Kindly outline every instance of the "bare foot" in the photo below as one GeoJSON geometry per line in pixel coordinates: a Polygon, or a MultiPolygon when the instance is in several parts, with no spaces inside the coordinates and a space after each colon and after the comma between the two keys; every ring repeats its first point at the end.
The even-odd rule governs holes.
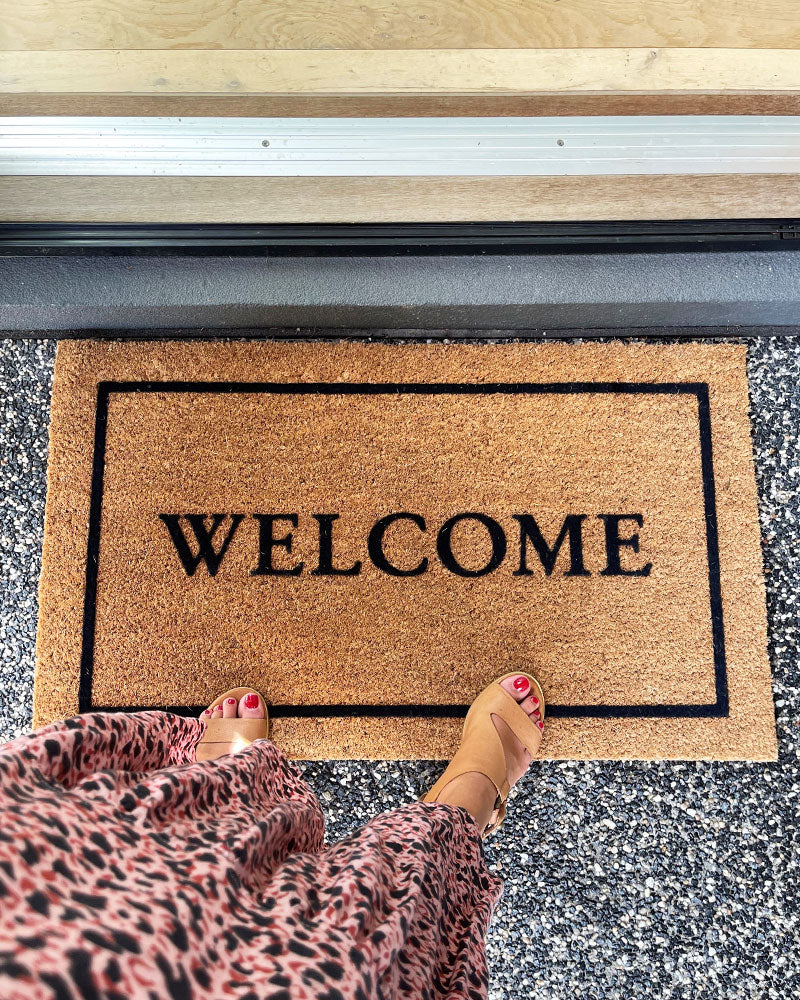
{"type": "Polygon", "coordinates": [[[201,713],[200,719],[209,720],[213,718],[265,718],[265,711],[259,695],[254,692],[250,692],[238,700],[232,697],[225,700],[221,706],[217,706],[213,710],[207,709],[201,713]]]}
{"type": "MultiPolygon", "coordinates": [[[[482,831],[488,826],[495,812],[497,789],[489,778],[478,772],[469,772],[455,778],[447,784],[438,796],[437,801],[464,807],[469,811],[482,831]]],[[[509,786],[513,786],[525,772],[531,763],[531,756],[501,717],[493,715],[492,719],[501,739],[505,753],[509,786]]],[[[503,680],[500,684],[520,705],[539,727],[543,729],[538,696],[532,692],[530,682],[523,675],[514,675],[503,680]]]]}

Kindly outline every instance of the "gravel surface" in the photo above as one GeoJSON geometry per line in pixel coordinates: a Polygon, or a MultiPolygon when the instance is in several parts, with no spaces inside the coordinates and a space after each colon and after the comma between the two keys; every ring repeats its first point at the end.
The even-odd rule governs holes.
{"type": "Polygon", "coordinates": [[[40,568],[43,521],[45,499],[50,395],[55,348],[54,341],[0,341],[0,730],[0,739],[11,738],[30,729],[37,609],[37,591],[40,568]]]}
{"type": "MultiPolygon", "coordinates": [[[[504,877],[507,886],[489,935],[492,1000],[540,997],[555,1000],[661,998],[790,1000],[800,991],[800,844],[798,840],[798,717],[798,582],[800,564],[800,340],[780,337],[749,342],[749,368],[767,586],[771,654],[781,756],[778,764],[561,762],[535,764],[517,789],[503,833],[486,847],[490,866],[504,877]]],[[[2,506],[0,739],[11,737],[28,727],[45,482],[48,401],[54,352],[53,342],[0,341],[3,408],[0,448],[2,506]]],[[[329,817],[329,839],[337,838],[383,809],[408,802],[435,779],[441,768],[436,763],[380,763],[329,762],[305,764],[306,775],[320,795],[329,817]]]]}

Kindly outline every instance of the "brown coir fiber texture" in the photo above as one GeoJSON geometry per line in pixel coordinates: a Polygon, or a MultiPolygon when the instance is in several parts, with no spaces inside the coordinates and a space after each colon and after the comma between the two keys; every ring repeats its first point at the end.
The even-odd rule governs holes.
{"type": "Polygon", "coordinates": [[[60,343],[55,372],[35,698],[36,724],[89,709],[203,706],[230,686],[253,685],[273,707],[272,736],[294,757],[446,758],[456,749],[465,707],[493,677],[520,668],[538,675],[551,707],[542,753],[553,758],[665,758],[774,759],[776,747],[743,347],[726,345],[273,343],[243,342],[60,343]]]}

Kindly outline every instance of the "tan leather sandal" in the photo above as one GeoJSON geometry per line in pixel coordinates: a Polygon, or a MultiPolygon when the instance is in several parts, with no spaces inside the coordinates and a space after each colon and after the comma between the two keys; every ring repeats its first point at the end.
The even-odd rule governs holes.
{"type": "Polygon", "coordinates": [[[447,783],[466,773],[477,772],[486,776],[495,786],[497,793],[495,812],[483,833],[484,838],[497,830],[502,823],[506,812],[506,802],[510,789],[507,778],[507,762],[501,738],[491,716],[501,717],[533,758],[538,752],[542,738],[542,731],[503,687],[499,683],[510,677],[525,676],[531,684],[531,693],[539,699],[538,710],[543,723],[545,716],[545,701],[541,686],[533,676],[515,670],[496,679],[473,702],[465,719],[461,745],[444,773],[421,801],[436,802],[447,783]]]}
{"type": "Polygon", "coordinates": [[[253,693],[258,695],[264,707],[265,718],[213,718],[208,720],[206,732],[196,748],[196,758],[198,762],[212,760],[227,754],[234,753],[249,745],[256,740],[266,738],[268,734],[268,712],[265,699],[260,693],[251,688],[237,687],[226,692],[220,696],[209,706],[209,711],[221,705],[228,698],[236,698],[237,702],[247,694],[253,693]]]}

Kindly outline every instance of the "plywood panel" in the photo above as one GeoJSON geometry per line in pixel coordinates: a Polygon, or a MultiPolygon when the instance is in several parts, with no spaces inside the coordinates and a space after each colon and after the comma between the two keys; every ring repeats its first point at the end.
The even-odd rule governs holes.
{"type": "Polygon", "coordinates": [[[174,51],[8,52],[0,59],[0,93],[203,94],[395,94],[723,92],[800,92],[800,55],[792,50],[614,49],[447,50],[272,52],[242,51],[174,51]]]}
{"type": "Polygon", "coordinates": [[[0,177],[0,221],[163,222],[370,222],[437,221],[532,221],[800,217],[800,175],[712,175],[672,177],[652,176],[500,178],[266,178],[0,177]]]}
{"type": "Polygon", "coordinates": [[[372,49],[634,47],[726,47],[787,48],[800,46],[800,19],[792,0],[577,0],[304,0],[292,3],[285,0],[123,0],[0,0],[0,47],[8,49],[290,49],[372,49]]]}

